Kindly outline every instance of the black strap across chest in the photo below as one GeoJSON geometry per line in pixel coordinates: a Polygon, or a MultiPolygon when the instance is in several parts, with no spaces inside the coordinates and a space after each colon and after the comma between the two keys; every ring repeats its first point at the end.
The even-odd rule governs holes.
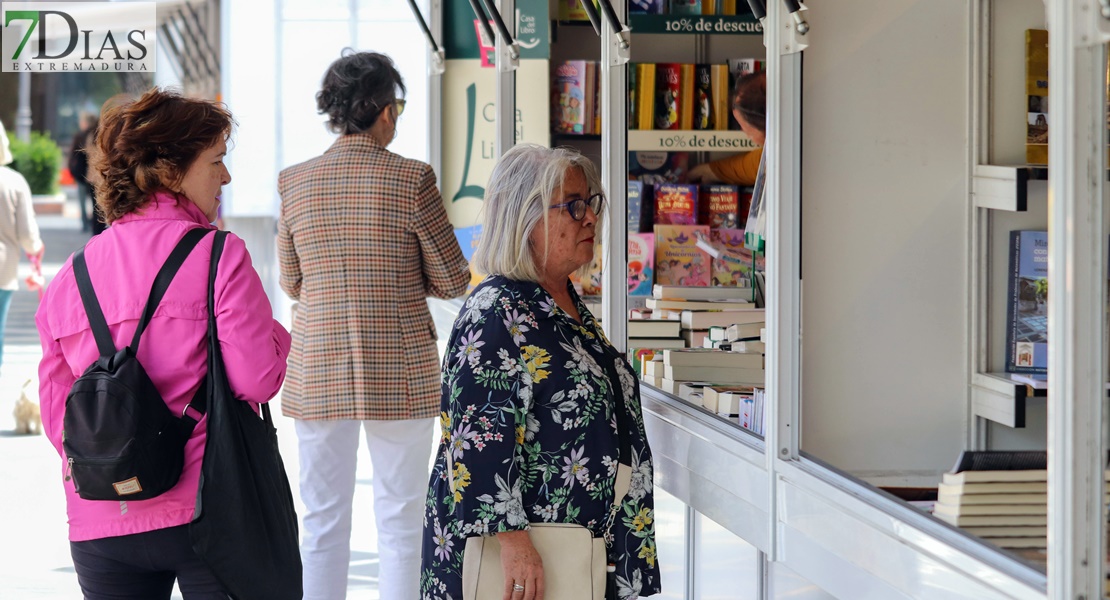
{"type": "MultiPolygon", "coordinates": [[[[192,250],[209,231],[204,228],[195,228],[186,233],[176,246],[155,277],[148,299],[130,345],[132,353],[137,355],[141,337],[176,274],[192,250]]],[[[92,284],[84,255],[84,247],[73,254],[73,269],[81,299],[88,318],[93,335],[102,358],[112,358],[117,352],[113,339],[92,284]]]]}

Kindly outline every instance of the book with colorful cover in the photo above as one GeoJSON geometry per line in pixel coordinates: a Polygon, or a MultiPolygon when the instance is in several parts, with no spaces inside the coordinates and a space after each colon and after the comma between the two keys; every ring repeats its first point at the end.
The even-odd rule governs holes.
{"type": "Polygon", "coordinates": [[[484,274],[480,274],[474,269],[473,262],[473,255],[478,244],[482,230],[482,225],[478,224],[469,227],[453,229],[464,257],[468,261],[471,275],[471,279],[467,290],[472,290],[484,278],[484,274]]]}
{"type": "Polygon", "coordinates": [[[666,0],[629,0],[628,8],[630,13],[641,14],[665,14],[667,4],[666,0]]]}
{"type": "Polygon", "coordinates": [[[598,65],[597,61],[585,61],[586,84],[585,91],[585,104],[584,131],[588,134],[600,134],[600,83],[598,77],[598,65]]]}
{"type": "Polygon", "coordinates": [[[689,286],[708,286],[710,281],[710,256],[697,246],[696,234],[700,233],[708,238],[709,230],[708,226],[690,225],[656,225],[654,229],[656,250],[655,255],[655,282],[664,285],[689,286]]]}
{"type": "Polygon", "coordinates": [[[1049,60],[1048,31],[1040,29],[1030,29],[1025,32],[1026,46],[1026,78],[1027,118],[1026,161],[1031,164],[1039,164],[1043,165],[1048,163],[1048,99],[1049,90],[1048,75],[1049,60]]]}
{"type": "Polygon", "coordinates": [[[669,14],[696,15],[702,14],[702,0],[670,0],[670,9],[669,14]]]}
{"type": "Polygon", "coordinates": [[[587,102],[587,76],[586,61],[566,61],[556,67],[552,90],[552,131],[559,133],[582,134],[586,133],[587,119],[589,118],[587,102]]]}
{"type": "Polygon", "coordinates": [[[698,186],[690,184],[662,183],[654,186],[654,197],[655,201],[654,214],[654,224],[659,225],[693,225],[697,223],[698,207],[698,186]]]}
{"type": "Polygon", "coordinates": [[[562,21],[588,21],[588,14],[584,8],[581,0],[558,0],[558,18],[562,21]]]}
{"type": "Polygon", "coordinates": [[[739,188],[733,185],[723,184],[702,185],[698,198],[698,224],[709,225],[712,229],[722,228],[737,228],[739,223],[739,188]]]}
{"type": "Polygon", "coordinates": [[[630,233],[637,233],[642,231],[642,227],[643,205],[642,201],[643,193],[643,182],[634,180],[630,180],[627,185],[627,228],[630,233]]]}
{"type": "Polygon", "coordinates": [[[654,280],[654,233],[628,233],[628,295],[633,296],[651,296],[654,280]]]}
{"type": "MultiPolygon", "coordinates": [[[[739,262],[723,258],[711,258],[711,285],[729,287],[749,287],[753,262],[739,262]]],[[[743,255],[752,256],[744,247],[744,230],[728,228],[711,229],[709,238],[713,245],[729,251],[731,256],[743,255]]]]}
{"type": "Polygon", "coordinates": [[[695,94],[696,85],[695,64],[680,64],[680,103],[679,124],[678,129],[687,131],[695,129],[694,120],[696,93],[695,94]]]}
{"type": "Polygon", "coordinates": [[[731,115],[731,103],[730,99],[731,91],[727,64],[707,65],[710,73],[710,93],[711,129],[718,130],[728,130],[731,115]]]}
{"type": "MultiPolygon", "coordinates": [[[[685,183],[689,167],[689,152],[637,151],[629,152],[629,179],[639,180],[647,186],[663,183],[685,183]]],[[[643,193],[647,193],[646,186],[643,193]]]]}
{"type": "Polygon", "coordinates": [[[655,114],[655,130],[674,130],[679,129],[681,112],[682,92],[681,78],[682,65],[677,63],[661,63],[656,65],[655,114]]]}
{"type": "Polygon", "coordinates": [[[712,65],[704,64],[694,65],[693,108],[693,130],[711,130],[715,128],[712,80],[712,65]]]}
{"type": "Polygon", "coordinates": [[[1010,231],[1010,277],[1008,290],[1006,371],[1024,373],[1046,373],[1048,361],[1047,343],[1048,251],[1048,236],[1046,231],[1010,231]]]}
{"type": "Polygon", "coordinates": [[[602,295],[602,244],[597,244],[594,248],[594,260],[589,263],[589,269],[584,277],[579,277],[577,272],[571,273],[571,282],[579,296],[597,296],[602,295]]]}
{"type": "Polygon", "coordinates": [[[637,63],[631,71],[635,71],[635,99],[636,105],[635,110],[636,116],[635,127],[631,121],[629,127],[641,130],[650,130],[654,129],[656,87],[656,65],[652,63],[637,63]]]}

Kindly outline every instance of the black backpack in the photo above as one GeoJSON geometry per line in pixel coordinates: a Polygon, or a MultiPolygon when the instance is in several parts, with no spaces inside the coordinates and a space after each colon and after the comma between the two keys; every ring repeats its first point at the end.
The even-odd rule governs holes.
{"type": "Polygon", "coordinates": [[[198,227],[187,232],[158,272],[131,344],[117,351],[90,279],[83,248],[73,255],[73,268],[80,295],[101,356],[74,383],[67,397],[63,422],[63,446],[68,460],[67,479],[72,476],[77,494],[85,500],[146,500],[162,494],[176,485],[183,469],[185,445],[206,408],[206,382],[202,383],[189,406],[197,411],[196,417],[172,413],[137,358],[141,336],[175,275],[191,251],[210,230],[198,227]]]}

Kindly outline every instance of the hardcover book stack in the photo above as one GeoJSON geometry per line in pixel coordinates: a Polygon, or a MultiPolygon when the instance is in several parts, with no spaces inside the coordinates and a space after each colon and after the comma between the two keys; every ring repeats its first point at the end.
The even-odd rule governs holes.
{"type": "Polygon", "coordinates": [[[933,509],[936,517],[1003,548],[1016,549],[1047,549],[1047,453],[1043,451],[964,451],[960,456],[951,472],[945,473],[938,489],[938,499],[933,509]]]}
{"type": "Polygon", "coordinates": [[[669,393],[682,397],[680,387],[691,382],[702,384],[696,387],[703,387],[715,384],[726,385],[744,385],[749,386],[762,385],[764,378],[764,355],[757,353],[743,353],[701,348],[663,350],[662,375],[660,388],[669,393]]]}

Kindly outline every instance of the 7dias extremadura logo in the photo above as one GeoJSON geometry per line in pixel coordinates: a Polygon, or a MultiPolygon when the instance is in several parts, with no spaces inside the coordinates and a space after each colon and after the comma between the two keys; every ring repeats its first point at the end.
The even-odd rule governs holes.
{"type": "Polygon", "coordinates": [[[156,2],[1,2],[2,28],[0,44],[0,64],[3,72],[153,72],[156,64],[156,2]]]}

